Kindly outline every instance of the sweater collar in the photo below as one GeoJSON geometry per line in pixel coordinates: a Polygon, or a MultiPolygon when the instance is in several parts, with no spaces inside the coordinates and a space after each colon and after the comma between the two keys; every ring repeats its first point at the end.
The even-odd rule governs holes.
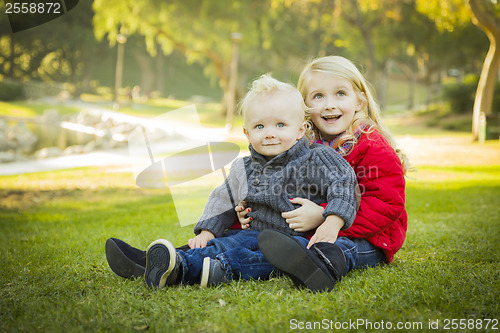
{"type": "Polygon", "coordinates": [[[252,145],[249,145],[249,149],[253,160],[263,165],[269,164],[278,165],[286,165],[290,161],[295,159],[300,156],[304,155],[305,152],[309,150],[309,144],[306,137],[304,136],[294,144],[291,148],[284,152],[267,161],[265,157],[259,153],[255,151],[252,145]]]}

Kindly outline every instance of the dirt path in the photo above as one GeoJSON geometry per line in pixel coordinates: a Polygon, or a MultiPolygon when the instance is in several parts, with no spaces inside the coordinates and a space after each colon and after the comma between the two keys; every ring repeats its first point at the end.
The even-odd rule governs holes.
{"type": "MultiPolygon", "coordinates": [[[[398,147],[404,151],[413,166],[450,166],[500,165],[500,140],[488,141],[482,145],[471,142],[470,137],[455,135],[451,136],[439,135],[428,136],[412,135],[396,136],[398,147]]],[[[80,167],[92,166],[115,169],[118,165],[121,172],[130,171],[127,154],[122,152],[98,152],[90,154],[69,156],[50,159],[0,164],[0,175],[9,175],[80,167]]],[[[246,140],[243,134],[238,132],[230,136],[229,140],[246,140]]]]}
{"type": "Polygon", "coordinates": [[[396,137],[398,145],[407,155],[412,165],[419,166],[423,165],[442,166],[450,166],[454,165],[458,166],[471,165],[500,165],[500,140],[492,141],[488,141],[484,144],[472,143],[470,137],[452,136],[420,137],[407,135],[405,136],[396,137]]]}

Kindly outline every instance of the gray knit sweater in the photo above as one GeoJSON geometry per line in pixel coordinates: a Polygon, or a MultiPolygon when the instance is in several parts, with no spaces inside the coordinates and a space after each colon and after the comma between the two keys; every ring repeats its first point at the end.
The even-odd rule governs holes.
{"type": "Polygon", "coordinates": [[[291,148],[268,161],[249,145],[251,155],[236,160],[233,164],[228,177],[223,184],[215,189],[211,194],[205,207],[204,212],[194,229],[195,234],[199,234],[203,230],[208,230],[218,237],[236,221],[237,217],[234,209],[240,200],[246,200],[253,211],[246,216],[254,218],[250,225],[253,230],[261,230],[269,228],[283,231],[291,235],[307,236],[305,232],[297,232],[290,228],[280,213],[301,207],[291,203],[289,199],[299,197],[308,199],[317,204],[327,203],[323,215],[324,219],[330,215],[336,215],[343,219],[345,223],[342,229],[346,229],[351,226],[354,220],[359,203],[359,190],[354,172],[349,163],[331,148],[316,144],[310,146],[304,137],[291,148]]]}

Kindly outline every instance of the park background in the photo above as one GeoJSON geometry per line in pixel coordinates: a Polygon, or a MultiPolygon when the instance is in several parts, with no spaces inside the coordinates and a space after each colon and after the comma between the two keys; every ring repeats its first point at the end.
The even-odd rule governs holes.
{"type": "MultiPolygon", "coordinates": [[[[498,85],[500,3],[488,0],[403,0],[362,0],[164,1],[82,1],[65,15],[34,28],[12,34],[4,6],[0,15],[0,223],[0,322],[1,331],[289,331],[292,318],[300,322],[320,322],[325,319],[340,323],[363,319],[379,324],[378,331],[395,331],[396,322],[408,323],[420,331],[431,331],[430,322],[443,330],[447,319],[458,319],[461,331],[484,331],[500,326],[499,290],[500,192],[500,92],[498,85]],[[192,234],[191,226],[180,228],[169,189],[139,189],[127,162],[127,137],[138,122],[195,103],[205,134],[237,143],[245,154],[247,144],[241,130],[242,118],[233,114],[235,104],[245,92],[251,79],[270,71],[278,79],[295,83],[304,64],[314,57],[332,54],[345,56],[357,64],[373,84],[387,124],[417,170],[407,180],[408,236],[393,264],[350,274],[331,293],[315,294],[294,288],[290,280],[279,275],[266,282],[238,282],[229,286],[207,289],[183,286],[162,290],[147,289],[142,280],[123,280],[112,273],[106,263],[103,246],[107,237],[118,237],[142,249],[159,236],[181,246],[192,234]],[[380,328],[381,321],[395,326],[380,328]]],[[[365,325],[351,331],[378,330],[365,325]]]]}

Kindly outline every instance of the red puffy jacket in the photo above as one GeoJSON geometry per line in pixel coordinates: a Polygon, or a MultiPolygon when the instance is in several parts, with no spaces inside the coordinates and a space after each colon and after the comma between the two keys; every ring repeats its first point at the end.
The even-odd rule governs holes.
{"type": "Polygon", "coordinates": [[[393,149],[377,130],[368,134],[362,134],[350,153],[345,158],[354,169],[361,191],[361,200],[359,209],[353,225],[348,229],[340,231],[339,236],[351,238],[364,238],[376,247],[383,249],[388,263],[392,262],[395,253],[401,248],[406,236],[407,224],[407,214],[405,208],[405,181],[403,169],[399,158],[393,149]]]}

